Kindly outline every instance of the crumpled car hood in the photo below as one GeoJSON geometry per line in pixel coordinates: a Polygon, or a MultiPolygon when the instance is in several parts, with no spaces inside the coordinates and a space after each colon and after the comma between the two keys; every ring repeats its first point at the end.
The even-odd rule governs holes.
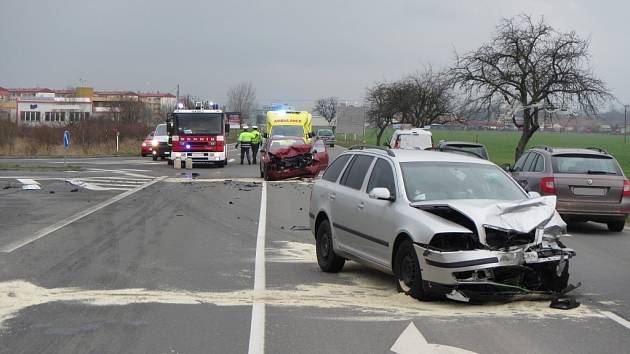
{"type": "Polygon", "coordinates": [[[515,230],[521,232],[529,232],[541,224],[546,227],[554,226],[565,227],[566,225],[555,211],[556,201],[556,196],[545,196],[514,202],[510,202],[495,200],[450,200],[435,202],[428,202],[412,203],[412,206],[426,206],[435,205],[448,206],[470,217],[477,226],[489,225],[509,230],[515,230]]]}
{"type": "Polygon", "coordinates": [[[288,158],[297,156],[305,154],[310,152],[313,146],[306,144],[302,144],[300,145],[293,145],[276,149],[272,152],[271,150],[270,154],[282,159],[283,158],[288,158]]]}

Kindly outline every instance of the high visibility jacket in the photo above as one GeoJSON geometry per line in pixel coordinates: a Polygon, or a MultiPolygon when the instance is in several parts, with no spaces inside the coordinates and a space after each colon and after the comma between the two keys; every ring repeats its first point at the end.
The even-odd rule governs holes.
{"type": "Polygon", "coordinates": [[[253,135],[252,142],[251,140],[252,144],[260,144],[261,142],[261,135],[259,131],[257,130],[255,130],[250,133],[253,135]]]}
{"type": "Polygon", "coordinates": [[[251,132],[244,131],[242,132],[241,132],[238,138],[238,141],[241,143],[246,143],[251,144],[252,140],[253,140],[254,136],[251,132]]]}

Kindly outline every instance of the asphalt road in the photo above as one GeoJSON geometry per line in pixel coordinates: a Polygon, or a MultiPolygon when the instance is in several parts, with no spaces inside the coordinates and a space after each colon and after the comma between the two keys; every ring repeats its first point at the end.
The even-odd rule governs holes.
{"type": "Polygon", "coordinates": [[[439,352],[447,346],[480,353],[630,353],[630,315],[630,256],[630,232],[610,233],[603,226],[589,223],[572,226],[567,244],[579,253],[571,265],[571,282],[584,284],[573,293],[583,306],[567,311],[549,309],[547,301],[521,301],[504,304],[467,305],[448,301],[419,302],[396,292],[393,278],[349,261],[341,274],[321,273],[314,258],[314,238],[308,230],[309,181],[261,182],[257,167],[232,163],[225,168],[203,168],[177,171],[164,163],[138,158],[71,159],[67,164],[81,167],[78,172],[44,166],[63,166],[63,159],[6,161],[38,166],[31,171],[0,171],[0,353],[243,353],[264,348],[265,353],[387,353],[400,338],[397,349],[409,342],[415,352],[439,352]],[[37,182],[39,190],[22,190],[29,178],[37,182]]]}

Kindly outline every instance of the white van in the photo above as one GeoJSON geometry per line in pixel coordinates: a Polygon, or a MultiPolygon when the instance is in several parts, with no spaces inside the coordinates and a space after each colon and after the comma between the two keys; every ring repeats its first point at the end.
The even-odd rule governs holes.
{"type": "Polygon", "coordinates": [[[411,129],[401,130],[396,130],[393,135],[390,142],[390,147],[398,149],[417,149],[424,150],[433,147],[433,139],[432,134],[429,130],[422,128],[415,128],[411,129]]]}

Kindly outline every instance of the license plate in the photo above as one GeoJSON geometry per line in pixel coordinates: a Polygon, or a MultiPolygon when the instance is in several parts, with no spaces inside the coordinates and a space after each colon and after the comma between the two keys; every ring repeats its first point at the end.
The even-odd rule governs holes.
{"type": "Polygon", "coordinates": [[[586,196],[604,196],[608,193],[606,188],[596,188],[574,187],[573,190],[573,194],[577,195],[586,196]]]}

